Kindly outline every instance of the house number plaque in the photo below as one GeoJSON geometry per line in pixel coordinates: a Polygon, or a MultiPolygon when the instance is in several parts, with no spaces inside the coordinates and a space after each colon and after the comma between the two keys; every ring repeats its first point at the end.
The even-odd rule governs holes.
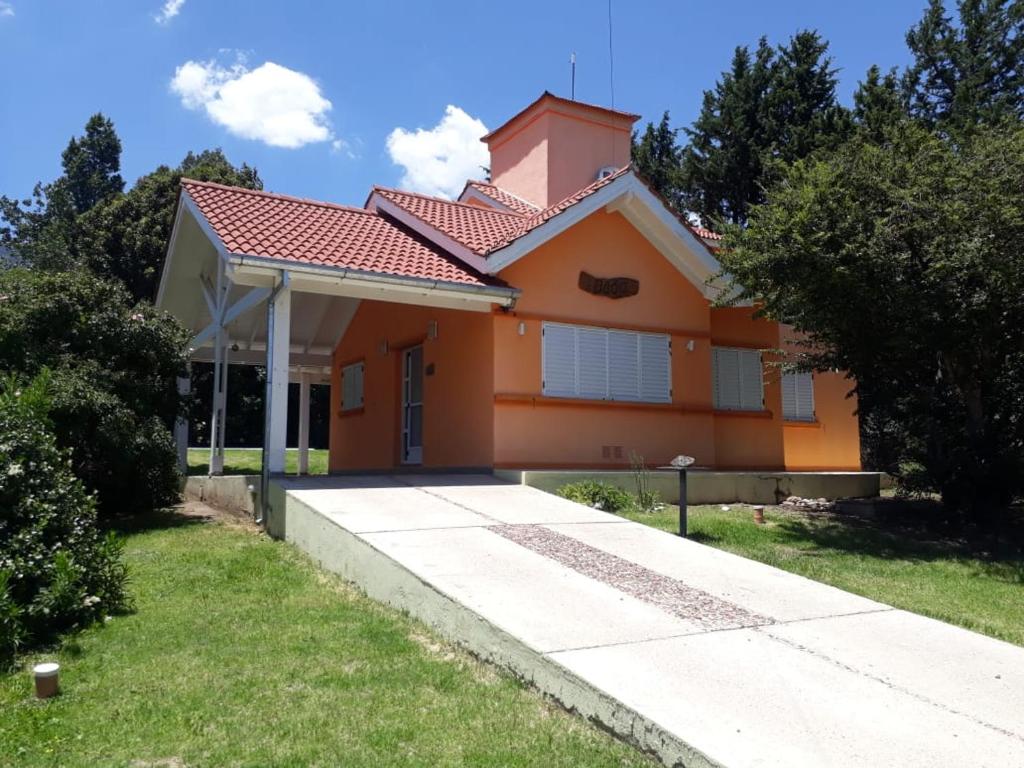
{"type": "Polygon", "coordinates": [[[626,298],[636,295],[639,290],[639,280],[624,277],[604,278],[599,278],[581,270],[579,277],[578,285],[580,289],[589,293],[614,299],[626,298]]]}

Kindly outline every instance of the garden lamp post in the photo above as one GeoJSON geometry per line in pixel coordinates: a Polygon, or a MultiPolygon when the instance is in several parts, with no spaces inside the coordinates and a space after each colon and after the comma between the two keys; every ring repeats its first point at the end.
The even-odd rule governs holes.
{"type": "Polygon", "coordinates": [[[687,512],[687,468],[694,463],[695,459],[689,456],[679,455],[672,460],[669,465],[665,467],[660,467],[663,469],[672,469],[678,471],[679,483],[679,537],[687,538],[688,525],[687,512]]]}

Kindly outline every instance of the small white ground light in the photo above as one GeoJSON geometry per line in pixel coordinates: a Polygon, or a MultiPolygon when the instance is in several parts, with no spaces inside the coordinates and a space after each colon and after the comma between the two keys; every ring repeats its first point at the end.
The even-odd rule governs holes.
{"type": "Polygon", "coordinates": [[[56,695],[59,689],[59,675],[60,665],[54,662],[47,662],[33,666],[33,672],[35,684],[36,698],[43,699],[56,695]]]}

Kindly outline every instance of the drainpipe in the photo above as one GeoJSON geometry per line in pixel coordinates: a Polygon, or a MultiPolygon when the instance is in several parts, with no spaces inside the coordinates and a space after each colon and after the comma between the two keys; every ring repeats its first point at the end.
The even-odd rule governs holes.
{"type": "Polygon", "coordinates": [[[267,300],[267,374],[264,404],[264,432],[261,459],[260,505],[255,510],[255,523],[264,526],[269,508],[269,482],[270,476],[268,460],[268,445],[271,431],[270,412],[270,404],[272,393],[272,379],[274,347],[273,341],[274,335],[274,312],[276,300],[282,289],[286,288],[290,282],[290,274],[283,269],[280,274],[280,280],[274,288],[267,300]]]}

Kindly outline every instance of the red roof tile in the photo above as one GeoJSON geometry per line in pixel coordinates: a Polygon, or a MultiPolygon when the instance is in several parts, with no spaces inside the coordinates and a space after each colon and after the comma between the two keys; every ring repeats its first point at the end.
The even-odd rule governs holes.
{"type": "Polygon", "coordinates": [[[501,188],[489,183],[475,180],[471,180],[466,183],[466,188],[471,187],[487,197],[514,212],[526,215],[532,215],[540,210],[540,206],[536,205],[501,188]]]}
{"type": "Polygon", "coordinates": [[[205,182],[183,179],[181,185],[229,252],[320,265],[343,267],[367,272],[473,285],[501,285],[500,281],[481,275],[442,250],[378,215],[367,210],[205,182]]]}
{"type": "Polygon", "coordinates": [[[506,241],[520,231],[526,217],[516,213],[501,211],[420,194],[379,187],[375,187],[374,192],[435,229],[447,235],[480,256],[486,254],[498,244],[506,241]]]}
{"type": "Polygon", "coordinates": [[[690,229],[701,238],[713,240],[722,240],[722,235],[713,231],[698,225],[690,224],[690,229]]]}

